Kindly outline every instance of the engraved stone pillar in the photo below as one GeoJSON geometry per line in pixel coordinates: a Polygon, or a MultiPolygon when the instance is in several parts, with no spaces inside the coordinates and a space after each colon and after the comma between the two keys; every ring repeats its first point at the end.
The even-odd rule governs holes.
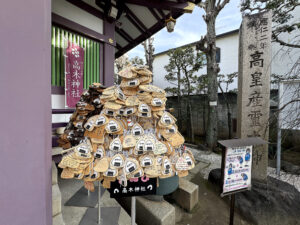
{"type": "MultiPolygon", "coordinates": [[[[268,142],[269,128],[268,124],[269,120],[270,81],[271,61],[271,52],[272,12],[265,12],[244,17],[242,23],[240,30],[239,51],[239,65],[238,88],[238,122],[237,133],[239,138],[254,137],[260,137],[268,142]]],[[[253,157],[252,178],[262,181],[265,181],[267,177],[268,155],[268,145],[264,145],[263,147],[254,147],[253,157]]]]}

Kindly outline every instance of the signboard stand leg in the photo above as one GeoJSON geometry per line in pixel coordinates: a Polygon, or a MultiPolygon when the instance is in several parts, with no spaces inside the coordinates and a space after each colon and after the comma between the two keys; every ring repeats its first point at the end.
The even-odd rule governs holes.
{"type": "Polygon", "coordinates": [[[98,224],[100,225],[101,223],[101,187],[100,189],[101,185],[101,181],[99,181],[98,186],[98,224]]]}
{"type": "Polygon", "coordinates": [[[131,199],[131,225],[135,225],[136,210],[136,198],[134,195],[131,199]]]}
{"type": "Polygon", "coordinates": [[[230,221],[229,225],[233,225],[234,218],[234,214],[235,200],[235,194],[232,194],[231,196],[230,211],[230,221]]]}

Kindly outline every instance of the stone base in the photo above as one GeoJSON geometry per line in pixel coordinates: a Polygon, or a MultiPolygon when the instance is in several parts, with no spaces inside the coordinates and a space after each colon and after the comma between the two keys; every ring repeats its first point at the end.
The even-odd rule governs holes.
{"type": "MultiPolygon", "coordinates": [[[[136,220],[137,224],[148,225],[175,225],[175,209],[172,205],[165,201],[157,202],[148,200],[142,197],[136,197],[136,220]]],[[[131,198],[127,197],[129,198],[123,198],[117,199],[121,205],[126,211],[130,213],[131,209],[131,198]]]]}
{"type": "Polygon", "coordinates": [[[62,214],[60,213],[58,214],[57,215],[53,217],[52,221],[52,225],[65,225],[64,221],[63,220],[62,214]]]}
{"type": "Polygon", "coordinates": [[[57,214],[61,213],[61,192],[60,192],[58,184],[54,184],[56,185],[52,185],[52,216],[56,216],[57,214]]]}
{"type": "Polygon", "coordinates": [[[174,199],[179,206],[190,212],[197,204],[198,202],[198,192],[199,188],[198,185],[195,184],[183,178],[180,178],[179,181],[179,186],[177,190],[172,194],[172,199],[174,199]]]}
{"type": "Polygon", "coordinates": [[[55,225],[65,225],[61,212],[62,212],[61,203],[61,193],[58,184],[58,175],[57,168],[53,160],[52,163],[52,224],[55,225]]]}

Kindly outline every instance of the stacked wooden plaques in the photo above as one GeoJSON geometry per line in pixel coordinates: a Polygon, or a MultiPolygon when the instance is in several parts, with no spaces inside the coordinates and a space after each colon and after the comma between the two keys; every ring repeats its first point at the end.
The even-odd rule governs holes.
{"type": "Polygon", "coordinates": [[[128,180],[145,176],[151,178],[167,178],[176,175],[181,177],[188,175],[188,171],[196,165],[192,153],[184,148],[184,137],[179,133],[176,123],[176,118],[165,110],[167,100],[165,91],[155,86],[149,84],[152,80],[152,73],[145,66],[130,66],[118,73],[122,80],[120,86],[114,86],[104,89],[98,84],[92,85],[88,92],[83,94],[75,113],[71,119],[71,129],[66,129],[65,133],[61,136],[60,143],[65,149],[65,154],[59,166],[63,169],[62,178],[75,178],[84,180],[86,189],[94,190],[93,181],[102,180],[104,188],[109,188],[111,182],[118,180],[121,185],[126,186],[128,180]],[[69,133],[76,133],[80,129],[80,138],[69,133]],[[99,93],[97,98],[93,97],[95,92],[99,93]],[[77,138],[77,142],[72,139],[77,138]]]}

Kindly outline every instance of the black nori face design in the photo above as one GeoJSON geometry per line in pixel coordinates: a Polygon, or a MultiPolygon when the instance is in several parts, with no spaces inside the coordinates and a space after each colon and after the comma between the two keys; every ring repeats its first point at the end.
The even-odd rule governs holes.
{"type": "Polygon", "coordinates": [[[141,113],[143,114],[141,115],[146,117],[147,115],[147,113],[141,113]]]}
{"type": "Polygon", "coordinates": [[[96,125],[98,125],[98,126],[103,124],[105,122],[102,120],[100,121],[96,121],[96,125]]]}
{"type": "Polygon", "coordinates": [[[134,112],[132,110],[128,110],[127,113],[128,114],[132,114],[134,112]]]}
{"type": "Polygon", "coordinates": [[[139,131],[135,131],[134,134],[136,135],[140,135],[142,133],[139,131]]]}
{"type": "Polygon", "coordinates": [[[152,146],[148,146],[147,149],[147,151],[152,151],[153,150],[152,146]]]}
{"type": "Polygon", "coordinates": [[[95,154],[95,158],[101,158],[101,154],[97,153],[95,154]]]}
{"type": "Polygon", "coordinates": [[[83,157],[87,157],[87,154],[79,154],[83,157]]]}
{"type": "Polygon", "coordinates": [[[96,175],[94,173],[91,177],[92,179],[96,178],[96,175]]]}
{"type": "Polygon", "coordinates": [[[118,162],[116,162],[115,161],[114,166],[120,166],[122,164],[118,162]]]}
{"type": "Polygon", "coordinates": [[[113,176],[115,174],[111,171],[108,171],[107,174],[107,176],[113,176]]]}
{"type": "Polygon", "coordinates": [[[92,127],[88,124],[87,126],[86,126],[87,131],[88,130],[92,127]]]}
{"type": "Polygon", "coordinates": [[[110,111],[107,111],[108,116],[109,115],[113,115],[114,113],[115,112],[108,110],[110,111]]]}
{"type": "Polygon", "coordinates": [[[143,146],[139,146],[139,150],[143,150],[143,146]]]}
{"type": "Polygon", "coordinates": [[[129,82],[129,84],[130,86],[135,85],[135,82],[133,81],[131,82],[129,82]]]}
{"type": "Polygon", "coordinates": [[[148,112],[148,109],[147,108],[143,108],[142,111],[144,112],[148,112]]]}
{"type": "Polygon", "coordinates": [[[173,129],[169,129],[170,134],[171,133],[175,133],[175,129],[171,128],[173,129]]]}
{"type": "Polygon", "coordinates": [[[165,174],[169,174],[170,172],[170,170],[168,168],[166,171],[165,169],[165,174]]]}
{"type": "Polygon", "coordinates": [[[135,174],[134,175],[135,178],[137,178],[141,176],[141,175],[140,171],[139,173],[135,174]]]}
{"type": "Polygon", "coordinates": [[[166,119],[165,122],[165,123],[170,124],[171,122],[171,120],[170,119],[166,119]]]}
{"type": "Polygon", "coordinates": [[[135,168],[133,166],[129,168],[128,171],[131,172],[135,170],[135,168]]]}
{"type": "Polygon", "coordinates": [[[166,165],[165,167],[166,169],[170,169],[170,165],[166,165]]]}
{"type": "Polygon", "coordinates": [[[86,153],[86,151],[82,149],[80,149],[79,152],[82,153],[86,153]]]}
{"type": "Polygon", "coordinates": [[[110,126],[110,130],[113,132],[118,130],[117,129],[116,126],[110,126]]]}
{"type": "Polygon", "coordinates": [[[113,149],[114,150],[116,151],[120,149],[119,148],[118,146],[114,146],[113,149]]]}
{"type": "Polygon", "coordinates": [[[187,163],[190,167],[192,164],[192,162],[191,161],[187,161],[187,163]]]}
{"type": "Polygon", "coordinates": [[[140,155],[141,154],[143,154],[143,151],[138,151],[137,153],[140,155]]]}
{"type": "Polygon", "coordinates": [[[144,165],[146,166],[150,166],[152,164],[149,162],[145,162],[144,165]]]}

